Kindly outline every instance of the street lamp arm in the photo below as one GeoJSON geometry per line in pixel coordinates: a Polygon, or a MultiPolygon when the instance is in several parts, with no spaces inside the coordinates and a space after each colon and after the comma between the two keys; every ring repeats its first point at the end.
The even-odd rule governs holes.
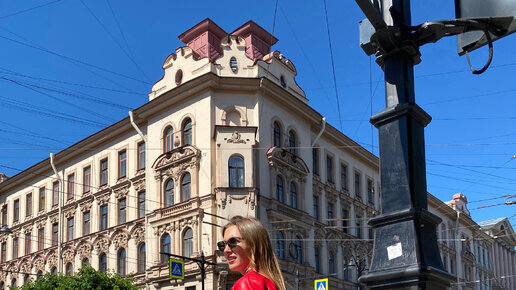
{"type": "Polygon", "coordinates": [[[202,260],[197,259],[184,256],[178,255],[173,254],[165,252],[158,252],[161,254],[166,255],[171,257],[180,258],[186,260],[193,261],[199,264],[199,265],[204,264],[206,264],[214,266],[218,266],[221,264],[213,263],[208,261],[202,260]]]}

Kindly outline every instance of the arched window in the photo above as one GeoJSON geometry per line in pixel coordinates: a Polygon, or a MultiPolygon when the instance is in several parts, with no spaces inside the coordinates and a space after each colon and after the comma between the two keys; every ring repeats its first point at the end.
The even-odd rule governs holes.
{"type": "MultiPolygon", "coordinates": [[[[171,253],[171,242],[170,235],[166,233],[161,237],[160,244],[160,246],[161,252],[171,253]]],[[[164,263],[168,263],[169,257],[166,255],[161,254],[161,262],[164,263]]]]}
{"type": "Polygon", "coordinates": [[[0,289],[3,290],[4,290],[5,286],[4,282],[2,281],[0,281],[0,289]]]}
{"type": "Polygon", "coordinates": [[[281,128],[278,122],[274,122],[273,129],[273,145],[277,147],[281,147],[281,128]]]}
{"type": "Polygon", "coordinates": [[[283,203],[284,201],[284,188],[283,179],[278,175],[276,178],[276,197],[278,201],[283,203]]]}
{"type": "MultiPolygon", "coordinates": [[[[40,269],[37,273],[37,275],[36,279],[38,280],[42,278],[43,278],[43,273],[40,269]]],[[[3,287],[0,287],[0,289],[3,289],[3,287]]]]}
{"type": "Polygon", "coordinates": [[[191,228],[188,228],[184,233],[183,238],[183,242],[184,256],[188,257],[192,256],[193,252],[193,232],[191,228]]]}
{"type": "Polygon", "coordinates": [[[244,159],[240,156],[231,156],[229,159],[228,163],[229,171],[229,187],[244,187],[244,159]]]}
{"type": "Polygon", "coordinates": [[[190,173],[185,173],[182,178],[181,187],[181,191],[182,201],[185,201],[190,199],[191,197],[191,177],[190,173]]]}
{"type": "Polygon", "coordinates": [[[11,286],[16,287],[17,285],[16,277],[15,279],[14,277],[11,281],[11,286]]]}
{"type": "Polygon", "coordinates": [[[296,262],[300,264],[301,264],[303,260],[302,253],[303,250],[301,241],[299,237],[296,237],[294,246],[295,244],[296,258],[296,262]]]}
{"type": "Polygon", "coordinates": [[[293,154],[296,154],[296,149],[297,143],[296,136],[295,132],[291,130],[289,133],[289,152],[293,154]]]}
{"type": "Polygon", "coordinates": [[[84,258],[82,261],[82,263],[81,263],[83,267],[86,266],[90,266],[90,263],[88,258],[84,258]]]}
{"type": "Polygon", "coordinates": [[[29,274],[25,274],[24,277],[24,284],[27,284],[28,283],[30,278],[29,274]]]}
{"type": "Polygon", "coordinates": [[[122,248],[118,251],[117,258],[117,269],[119,275],[124,276],[126,275],[126,252],[124,248],[122,248]]]}
{"type": "Polygon", "coordinates": [[[192,123],[191,119],[186,119],[184,123],[183,124],[182,132],[183,136],[183,145],[191,145],[192,143],[192,123]]]}
{"type": "Polygon", "coordinates": [[[171,179],[167,181],[165,187],[165,207],[168,206],[170,206],[174,204],[174,181],[171,179]]]}
{"type": "Polygon", "coordinates": [[[293,208],[297,208],[298,207],[297,202],[297,189],[296,185],[292,182],[291,184],[290,182],[290,204],[293,208]]]}
{"type": "MultiPolygon", "coordinates": [[[[349,269],[350,267],[348,266],[350,261],[350,258],[346,258],[345,256],[344,261],[344,280],[349,281],[350,277],[350,273],[349,269]]],[[[446,266],[444,268],[446,271],[446,266]]]]}
{"type": "Polygon", "coordinates": [[[285,244],[284,237],[282,233],[278,231],[276,234],[276,254],[279,259],[285,259],[285,244]]]}
{"type": "Polygon", "coordinates": [[[329,274],[334,274],[335,272],[335,258],[333,253],[331,252],[330,252],[328,257],[329,269],[329,274]]]}
{"type": "Polygon", "coordinates": [[[70,262],[66,264],[66,275],[72,276],[73,274],[73,266],[71,262],[70,262]]]}
{"type": "Polygon", "coordinates": [[[171,151],[173,148],[173,144],[174,138],[173,133],[174,135],[173,129],[172,127],[168,127],[165,132],[164,139],[164,151],[167,152],[171,151]]]}
{"type": "Polygon", "coordinates": [[[142,273],[140,272],[145,272],[146,264],[146,250],[145,243],[141,243],[138,248],[137,261],[137,272],[142,273]]]}
{"type": "Polygon", "coordinates": [[[57,268],[56,267],[52,267],[50,272],[52,273],[50,274],[57,275],[57,268]]]}
{"type": "Polygon", "coordinates": [[[99,271],[103,273],[105,273],[107,270],[107,257],[105,253],[101,253],[99,256],[99,271]]]}

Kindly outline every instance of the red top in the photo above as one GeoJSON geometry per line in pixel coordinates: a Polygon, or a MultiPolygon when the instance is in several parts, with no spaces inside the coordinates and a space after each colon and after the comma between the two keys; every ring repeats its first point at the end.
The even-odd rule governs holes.
{"type": "Polygon", "coordinates": [[[231,289],[232,290],[276,290],[275,283],[270,280],[264,276],[255,272],[254,269],[251,269],[243,276],[239,279],[237,281],[231,289]]]}

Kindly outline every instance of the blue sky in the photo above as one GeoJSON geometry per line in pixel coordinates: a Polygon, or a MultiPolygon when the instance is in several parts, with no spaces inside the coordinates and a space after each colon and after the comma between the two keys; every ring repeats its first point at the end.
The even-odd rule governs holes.
{"type": "MultiPolygon", "coordinates": [[[[275,0],[253,1],[154,1],[90,0],[26,1],[0,1],[0,171],[11,176],[101,129],[127,116],[127,112],[144,104],[153,84],[163,76],[162,64],[166,57],[182,44],[176,36],[208,17],[229,33],[249,20],[254,21],[275,35],[280,40],[273,48],[281,52],[294,63],[298,71],[297,82],[306,92],[310,105],[326,117],[328,122],[378,156],[377,131],[369,123],[370,116],[385,108],[383,74],[372,58],[366,56],[359,46],[358,22],[365,17],[353,0],[326,0],[327,13],[335,71],[336,87],[334,82],[324,1],[306,0],[280,0],[275,14],[275,0]],[[337,91],[341,114],[338,118],[337,91]]],[[[481,209],[476,207],[503,203],[506,199],[499,196],[516,194],[516,131],[516,56],[513,52],[516,42],[516,34],[494,42],[494,57],[490,68],[482,75],[471,75],[465,57],[457,56],[455,36],[421,47],[422,63],[415,67],[416,101],[434,118],[425,131],[428,191],[442,200],[449,201],[454,193],[463,192],[468,198],[473,219],[480,221],[506,216],[515,222],[516,206],[497,206],[481,209]]],[[[434,0],[430,1],[412,1],[412,24],[454,18],[454,0],[434,0]]],[[[473,65],[479,69],[487,59],[487,49],[483,48],[471,54],[473,65]]]]}

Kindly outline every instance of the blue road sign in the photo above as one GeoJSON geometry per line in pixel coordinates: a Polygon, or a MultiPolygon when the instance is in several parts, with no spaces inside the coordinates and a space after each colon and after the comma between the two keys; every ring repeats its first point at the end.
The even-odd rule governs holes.
{"type": "Polygon", "coordinates": [[[323,278],[325,279],[319,279],[314,281],[314,290],[328,290],[328,278],[323,278]]]}
{"type": "Polygon", "coordinates": [[[170,258],[169,261],[169,275],[171,278],[180,279],[184,279],[184,261],[174,259],[170,258]]]}

